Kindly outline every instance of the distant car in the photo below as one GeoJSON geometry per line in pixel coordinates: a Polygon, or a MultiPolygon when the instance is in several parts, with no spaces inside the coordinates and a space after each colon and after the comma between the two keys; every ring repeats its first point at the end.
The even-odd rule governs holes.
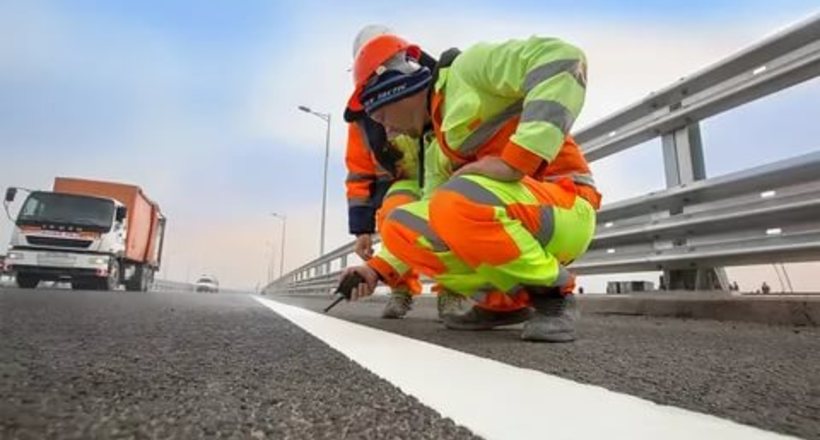
{"type": "Polygon", "coordinates": [[[196,281],[195,286],[195,292],[216,293],[219,291],[219,284],[215,277],[207,276],[203,275],[196,281]]]}

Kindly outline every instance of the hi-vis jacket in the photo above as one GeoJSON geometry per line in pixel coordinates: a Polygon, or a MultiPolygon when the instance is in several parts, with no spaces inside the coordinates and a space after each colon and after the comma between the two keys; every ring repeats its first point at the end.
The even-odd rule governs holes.
{"type": "Polygon", "coordinates": [[[584,254],[593,236],[600,199],[585,158],[569,132],[582,107],[586,86],[586,62],[582,51],[558,39],[533,37],[527,40],[514,40],[497,44],[478,44],[461,53],[451,50],[442,55],[429,101],[433,130],[425,135],[425,171],[423,200],[398,207],[382,224],[382,249],[367,262],[391,286],[411,269],[434,280],[446,289],[482,301],[484,293],[514,296],[526,286],[571,288],[572,277],[566,266],[584,254]],[[488,156],[498,157],[528,176],[518,182],[501,182],[478,174],[449,178],[461,166],[488,156]]]}
{"type": "Polygon", "coordinates": [[[346,188],[348,207],[349,232],[354,235],[375,233],[375,216],[387,191],[394,182],[406,179],[416,181],[418,177],[420,146],[418,140],[405,136],[401,136],[388,141],[383,127],[366,116],[349,123],[346,162],[348,173],[346,180],[346,188]]]}
{"type": "Polygon", "coordinates": [[[428,136],[425,157],[424,197],[429,197],[433,189],[447,180],[457,167],[485,156],[499,156],[511,166],[539,180],[570,180],[576,185],[578,195],[585,198],[597,209],[600,205],[600,198],[586,161],[579,147],[568,134],[584,102],[586,83],[586,58],[579,49],[558,39],[533,37],[526,40],[513,40],[496,44],[484,43],[478,44],[459,54],[451,50],[442,55],[431,100],[431,112],[435,136],[428,136]]]}
{"type": "MultiPolygon", "coordinates": [[[[348,212],[349,232],[354,235],[374,233],[376,228],[376,214],[391,184],[399,180],[418,180],[423,150],[418,140],[403,135],[389,141],[383,127],[368,117],[364,112],[346,109],[344,115],[345,120],[348,124],[348,138],[346,150],[346,165],[348,173],[346,181],[346,192],[348,203],[348,212]]],[[[426,53],[422,52],[419,63],[432,70],[436,69],[437,60],[426,53]]]]}

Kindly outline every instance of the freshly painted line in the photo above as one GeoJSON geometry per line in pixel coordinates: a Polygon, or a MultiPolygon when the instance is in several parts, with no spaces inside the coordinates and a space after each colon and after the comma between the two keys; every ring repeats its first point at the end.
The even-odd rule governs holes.
{"type": "MultiPolygon", "coordinates": [[[[783,439],[788,437],[740,424],[713,416],[655,403],[632,396],[613,392],[600,387],[583,384],[533,370],[517,367],[331,317],[256,296],[256,300],[380,377],[390,382],[419,401],[481,436],[491,439],[666,439],[741,439],[745,440],[783,439]]],[[[522,342],[521,351],[534,347],[522,342]]]]}

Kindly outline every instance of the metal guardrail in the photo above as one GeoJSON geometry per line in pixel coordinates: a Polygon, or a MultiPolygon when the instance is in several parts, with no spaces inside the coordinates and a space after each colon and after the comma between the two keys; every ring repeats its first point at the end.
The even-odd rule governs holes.
{"type": "MultiPolygon", "coordinates": [[[[816,15],[672,85],[574,134],[589,161],[601,159],[657,137],[663,137],[668,189],[627,200],[605,205],[598,215],[598,232],[587,254],[571,266],[572,271],[584,274],[679,269],[804,260],[820,258],[820,152],[815,153],[715,178],[705,179],[698,122],[707,118],[820,75],[820,15],[816,15]]],[[[333,287],[353,250],[352,242],[292,271],[266,287],[265,292],[326,293],[333,287]]]]}
{"type": "Polygon", "coordinates": [[[780,262],[820,258],[820,151],[810,154],[713,179],[705,180],[614,204],[601,210],[597,234],[590,248],[583,258],[571,267],[580,274],[646,271],[704,266],[724,266],[772,262],[773,255],[780,262]],[[678,214],[669,213],[682,207],[678,214]]]}
{"type": "Polygon", "coordinates": [[[582,145],[587,159],[593,161],[613,154],[692,123],[773,93],[817,76],[820,71],[820,14],[800,23],[688,77],[683,78],[674,84],[650,95],[645,99],[622,110],[574,134],[575,139],[582,145]]]}
{"type": "Polygon", "coordinates": [[[156,279],[153,284],[152,291],[166,291],[189,292],[194,292],[194,285],[190,283],[156,279]]]}
{"type": "MultiPolygon", "coordinates": [[[[161,291],[184,292],[195,292],[195,284],[191,283],[165,280],[155,280],[153,286],[152,291],[161,291]]],[[[253,293],[251,289],[245,290],[219,287],[219,293],[228,294],[244,294],[253,293]]]]}

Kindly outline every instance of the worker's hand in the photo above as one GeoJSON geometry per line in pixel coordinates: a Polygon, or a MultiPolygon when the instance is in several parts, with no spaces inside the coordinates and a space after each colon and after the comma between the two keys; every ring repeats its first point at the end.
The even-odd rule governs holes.
{"type": "Polygon", "coordinates": [[[373,294],[377,286],[379,279],[378,273],[370,267],[365,265],[348,268],[343,271],[342,278],[353,272],[357,273],[366,281],[352,290],[350,300],[355,301],[364,298],[373,294]]]}
{"type": "Polygon", "coordinates": [[[484,176],[498,181],[511,182],[518,181],[525,177],[523,173],[504,162],[500,157],[494,156],[486,156],[476,161],[468,164],[455,171],[454,176],[460,176],[468,174],[472,174],[484,176]]]}
{"type": "Polygon", "coordinates": [[[356,237],[354,249],[355,253],[363,260],[366,261],[370,259],[373,255],[373,243],[371,234],[361,234],[356,237]]]}

